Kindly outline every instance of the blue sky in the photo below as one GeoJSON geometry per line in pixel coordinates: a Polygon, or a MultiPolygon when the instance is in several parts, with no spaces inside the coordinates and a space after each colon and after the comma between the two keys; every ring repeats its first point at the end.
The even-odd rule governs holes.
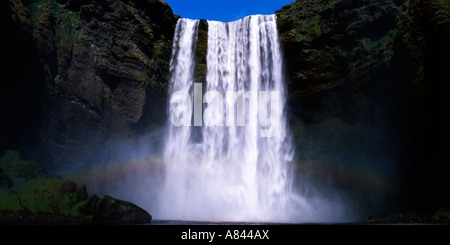
{"type": "Polygon", "coordinates": [[[249,15],[256,14],[275,14],[275,11],[280,9],[286,4],[294,2],[296,0],[163,0],[171,6],[174,14],[179,14],[182,18],[199,19],[216,20],[226,22],[237,20],[249,15]]]}

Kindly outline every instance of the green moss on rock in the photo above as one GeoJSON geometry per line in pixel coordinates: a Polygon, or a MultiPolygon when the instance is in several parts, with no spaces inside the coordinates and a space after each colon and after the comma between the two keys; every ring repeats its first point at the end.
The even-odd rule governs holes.
{"type": "Polygon", "coordinates": [[[450,208],[448,207],[442,207],[436,211],[432,217],[435,221],[442,222],[447,222],[447,224],[450,220],[450,208]]]}
{"type": "Polygon", "coordinates": [[[19,185],[24,183],[34,178],[38,178],[47,175],[47,173],[43,167],[38,163],[34,161],[28,160],[23,158],[17,151],[7,150],[0,158],[0,169],[2,169],[2,173],[10,179],[12,185],[19,185]]]}
{"type": "Polygon", "coordinates": [[[116,199],[109,196],[105,196],[100,198],[96,195],[88,196],[85,185],[79,185],[71,180],[48,174],[37,162],[26,160],[16,151],[7,150],[0,159],[0,171],[2,179],[10,179],[11,183],[7,183],[0,186],[0,222],[13,221],[40,221],[47,222],[51,220],[62,221],[117,223],[139,223],[151,221],[151,215],[144,210],[132,203],[116,199]]]}

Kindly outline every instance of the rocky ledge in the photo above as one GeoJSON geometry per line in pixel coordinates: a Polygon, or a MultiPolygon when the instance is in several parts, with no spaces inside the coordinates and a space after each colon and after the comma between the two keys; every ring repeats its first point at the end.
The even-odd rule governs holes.
{"type": "Polygon", "coordinates": [[[429,213],[421,213],[405,212],[391,213],[381,216],[377,216],[373,215],[369,217],[367,221],[358,223],[361,224],[450,224],[450,208],[446,207],[442,207],[433,214],[429,213]]]}
{"type": "Polygon", "coordinates": [[[89,196],[85,185],[78,184],[70,180],[49,174],[39,163],[25,159],[16,151],[7,150],[0,159],[0,204],[0,222],[53,223],[147,223],[151,222],[152,216],[147,212],[141,208],[131,203],[108,196],[100,197],[94,194],[89,196]]]}

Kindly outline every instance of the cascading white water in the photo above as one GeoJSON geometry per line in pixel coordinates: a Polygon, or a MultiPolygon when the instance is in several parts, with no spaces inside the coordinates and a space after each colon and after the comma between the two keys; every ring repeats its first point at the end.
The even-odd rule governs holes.
{"type": "Polygon", "coordinates": [[[195,51],[199,20],[180,19],[176,26],[171,63],[171,77],[169,95],[169,122],[164,159],[166,164],[165,185],[159,209],[156,213],[159,219],[197,220],[260,221],[289,221],[298,210],[301,198],[292,192],[292,175],[290,169],[293,154],[284,113],[285,97],[285,87],[282,71],[283,64],[278,39],[275,15],[255,15],[233,22],[225,23],[214,21],[208,21],[208,29],[206,91],[202,91],[203,87],[194,83],[193,73],[195,64],[195,51]],[[198,96],[205,92],[199,101],[198,96]]]}

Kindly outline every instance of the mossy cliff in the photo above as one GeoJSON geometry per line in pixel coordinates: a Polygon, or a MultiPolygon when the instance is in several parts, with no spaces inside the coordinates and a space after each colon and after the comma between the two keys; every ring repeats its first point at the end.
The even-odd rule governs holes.
{"type": "MultiPolygon", "coordinates": [[[[23,134],[27,139],[29,144],[34,143],[34,147],[42,146],[56,166],[68,165],[88,159],[99,152],[107,141],[112,138],[132,138],[147,131],[150,125],[163,125],[169,74],[169,66],[174,28],[178,18],[167,4],[160,0],[137,1],[29,0],[10,0],[2,2],[2,17],[10,28],[4,33],[1,48],[7,55],[1,57],[5,69],[2,73],[2,93],[5,99],[2,110],[5,126],[1,128],[7,133],[5,128],[18,128],[16,134],[23,134]],[[25,101],[31,107],[26,110],[20,110],[25,101]],[[21,131],[33,131],[32,137],[21,131]],[[11,117],[11,111],[15,113],[16,117],[11,117]]],[[[20,139],[11,137],[2,141],[2,148],[21,148],[20,139]]]]}
{"type": "MultiPolygon", "coordinates": [[[[412,84],[407,84],[417,98],[424,96],[425,88],[424,62],[427,42],[440,41],[448,38],[449,19],[448,1],[407,1],[395,0],[375,1],[353,0],[349,1],[339,0],[332,1],[310,0],[299,0],[291,4],[287,5],[277,12],[280,39],[284,46],[289,78],[290,99],[302,101],[302,112],[308,116],[304,120],[319,121],[331,116],[338,116],[350,123],[370,120],[370,114],[379,93],[383,89],[394,89],[402,85],[400,80],[407,80],[412,84]],[[431,36],[432,32],[441,35],[441,40],[431,36]],[[319,96],[330,98],[319,102],[319,96]],[[427,26],[433,29],[426,30],[427,26]]],[[[443,46],[443,54],[449,50],[443,46]]]]}
{"type": "Polygon", "coordinates": [[[208,33],[208,25],[206,20],[200,20],[198,30],[196,48],[196,65],[194,68],[194,72],[195,82],[200,83],[202,83],[204,88],[203,91],[206,91],[206,84],[207,62],[206,63],[207,56],[208,33]]]}
{"type": "MultiPolygon", "coordinates": [[[[370,187],[365,191],[363,185],[348,184],[352,190],[359,190],[363,201],[391,195],[395,207],[406,210],[427,211],[450,204],[449,193],[450,189],[448,157],[446,151],[450,135],[448,114],[450,102],[446,94],[449,90],[450,72],[450,6],[447,0],[393,0],[375,1],[353,0],[297,0],[276,12],[280,40],[284,50],[288,81],[288,104],[292,126],[297,144],[298,161],[315,168],[324,164],[334,180],[339,176],[339,169],[358,168],[368,169],[372,173],[383,173],[389,180],[376,193],[370,187]]],[[[363,176],[355,172],[352,181],[363,176]]]]}

